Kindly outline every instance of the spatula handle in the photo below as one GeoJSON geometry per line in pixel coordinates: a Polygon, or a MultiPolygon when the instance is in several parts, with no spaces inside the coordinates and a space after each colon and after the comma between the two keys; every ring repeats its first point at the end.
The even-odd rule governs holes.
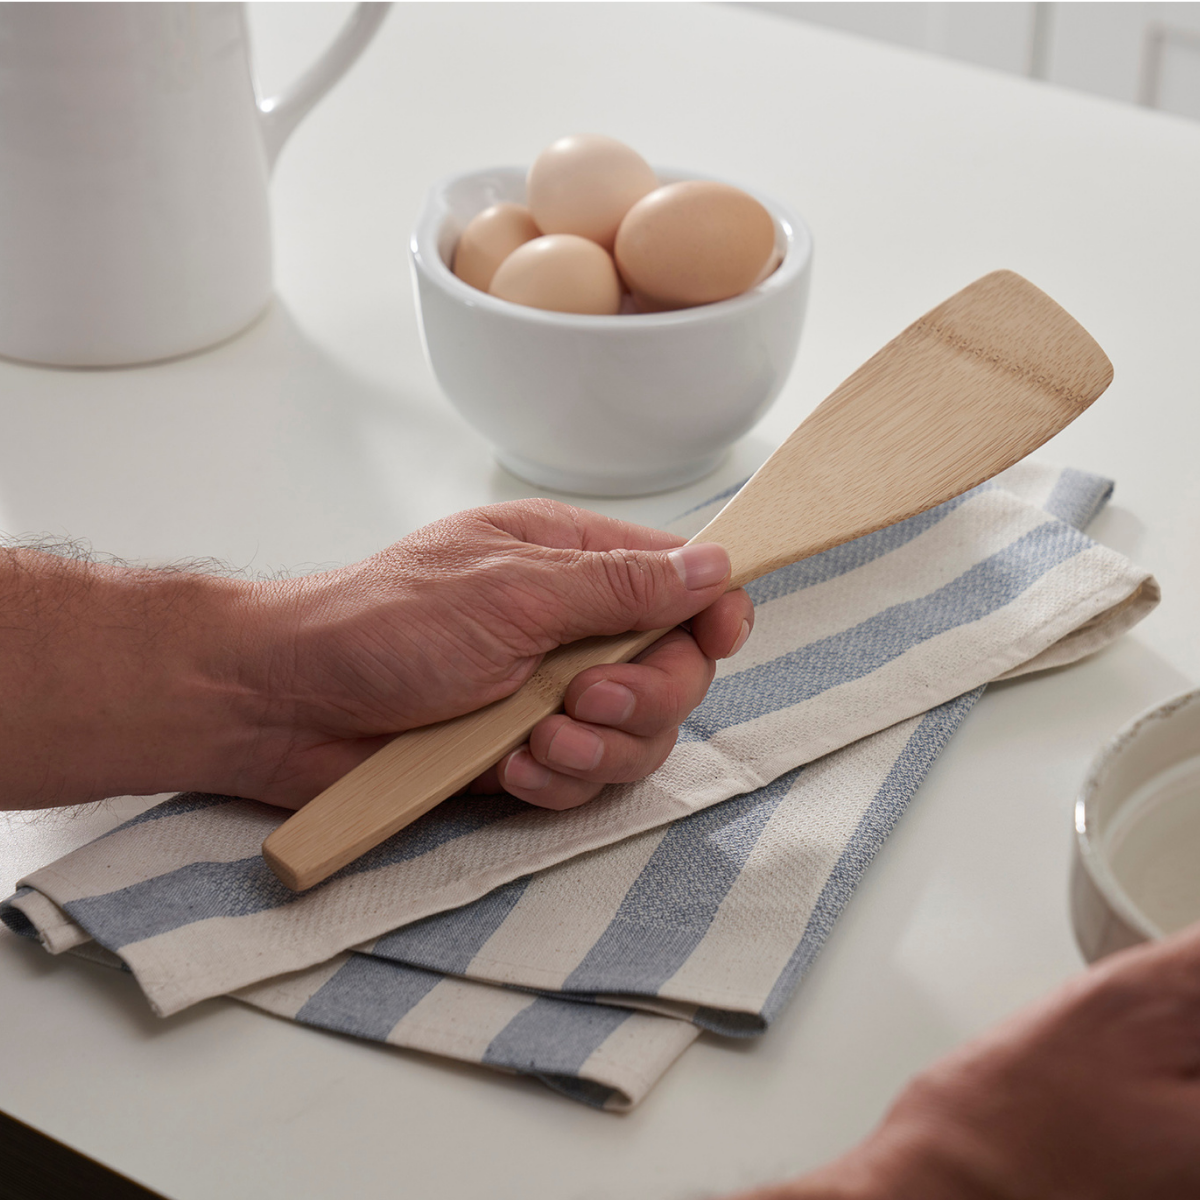
{"type": "Polygon", "coordinates": [[[656,630],[582,639],[548,653],[534,675],[515,694],[472,713],[403,733],[298,811],[263,842],[263,856],[273,871],[287,887],[300,892],[320,882],[460,789],[525,740],[537,722],[560,709],[570,679],[588,667],[629,661],[668,631],[656,630]]]}
{"type": "MultiPolygon", "coordinates": [[[[299,892],[312,887],[439,804],[525,741],[537,722],[561,709],[568,683],[587,667],[629,661],[660,638],[666,629],[582,639],[548,653],[537,671],[516,693],[483,709],[401,734],[294,814],[264,841],[261,852],[273,872],[288,887],[299,892]]],[[[730,588],[740,587],[764,571],[763,564],[736,552],[746,518],[732,502],[691,541],[718,540],[732,548],[730,588]]]]}

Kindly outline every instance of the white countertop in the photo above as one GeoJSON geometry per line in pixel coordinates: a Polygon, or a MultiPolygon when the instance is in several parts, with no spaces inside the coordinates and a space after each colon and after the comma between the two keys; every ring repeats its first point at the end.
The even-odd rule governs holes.
{"type": "MultiPolygon", "coordinates": [[[[0,940],[0,1108],[175,1200],[428,1196],[576,1200],[679,1200],[783,1176],[820,1162],[860,1138],[913,1070],[1079,969],[1066,906],[1072,800],[1090,756],[1133,713],[1199,681],[1200,507],[1200,125],[796,24],[755,10],[678,4],[400,5],[362,62],[301,127],[281,157],[273,187],[279,302],[254,329],[209,354],[137,370],[73,372],[0,364],[0,530],[86,538],[99,550],[146,561],[213,556],[257,572],[353,560],[456,508],[529,494],[442,399],[420,352],[406,258],[407,235],[429,182],[475,165],[524,162],[565,132],[606,131],[648,157],[743,181],[804,213],[817,243],[809,316],[798,363],[779,402],[715,475],[676,494],[591,506],[653,524],[748,473],[837,382],[914,317],[991,268],[1015,268],[1050,293],[1094,333],[1117,368],[1110,392],[1040,455],[1117,479],[1116,500],[1090,532],[1156,571],[1166,594],[1161,608],[1116,647],[1072,668],[990,689],[936,764],[788,1009],[764,1039],[740,1046],[702,1037],[633,1114],[616,1118],[561,1099],[540,1085],[306,1029],[218,1000],[165,1021],[154,1018],[128,978],[84,963],[61,963],[7,933],[0,940]]],[[[129,800],[98,812],[0,818],[0,886],[115,823],[129,800]]],[[[296,73],[346,6],[276,4],[254,12],[262,72],[270,84],[296,73]]]]}

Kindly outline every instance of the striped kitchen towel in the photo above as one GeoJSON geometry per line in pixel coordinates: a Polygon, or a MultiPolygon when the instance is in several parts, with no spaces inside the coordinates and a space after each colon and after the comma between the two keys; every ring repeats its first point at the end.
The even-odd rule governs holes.
{"type": "MultiPolygon", "coordinates": [[[[562,814],[533,809],[507,797],[453,799],[308,894],[289,893],[265,868],[257,847],[284,814],[253,802],[192,794],[174,798],[26,878],[0,912],[9,927],[37,938],[53,953],[69,950],[128,968],[160,1015],[220,993],[318,1027],[534,1075],[575,1098],[615,1110],[635,1104],[702,1028],[733,1037],[762,1033],[798,982],[863,872],[936,756],[989,681],[1075,660],[1105,645],[1144,616],[1159,599],[1151,576],[1078,532],[1112,492],[1108,481],[1078,471],[1025,463],[934,510],[772,574],[750,586],[757,608],[756,629],[739,657],[723,663],[704,703],[688,720],[669,762],[643,782],[611,787],[589,805],[562,814]]],[[[690,513],[682,533],[701,527],[723,500],[690,513]]]]}

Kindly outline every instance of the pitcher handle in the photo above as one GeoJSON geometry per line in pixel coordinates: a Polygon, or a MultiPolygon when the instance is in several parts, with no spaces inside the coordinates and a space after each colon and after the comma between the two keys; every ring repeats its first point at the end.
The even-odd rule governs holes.
{"type": "Polygon", "coordinates": [[[259,100],[258,105],[262,118],[263,139],[269,166],[273,168],[278,155],[290,134],[309,111],[343,75],[359,56],[374,36],[391,7],[390,3],[367,2],[359,3],[325,53],[294,83],[280,95],[259,100]]]}

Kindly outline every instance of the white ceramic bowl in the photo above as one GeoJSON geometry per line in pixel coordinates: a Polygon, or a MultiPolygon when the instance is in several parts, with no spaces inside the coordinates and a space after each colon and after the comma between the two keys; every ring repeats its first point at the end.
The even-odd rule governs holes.
{"type": "MultiPolygon", "coordinates": [[[[812,254],[811,234],[799,217],[764,196],[756,196],[773,216],[782,263],[767,280],[743,295],[714,304],[656,314],[596,316],[549,312],[500,300],[467,285],[452,274],[453,253],[462,229],[478,211],[501,201],[525,202],[525,170],[509,166],[455,176],[432,188],[410,244],[423,344],[438,382],[462,416],[490,440],[501,465],[540,487],[596,496],[634,495],[680,487],[716,467],[728,447],[757,421],[779,393],[796,355],[806,304],[812,254]]],[[[699,175],[659,169],[663,183],[699,175]]]]}
{"type": "Polygon", "coordinates": [[[1200,919],[1200,690],[1174,698],[1140,716],[1120,731],[1097,757],[1075,806],[1076,839],[1071,889],[1072,918],[1078,943],[1088,962],[1141,941],[1156,939],[1200,919]]]}

